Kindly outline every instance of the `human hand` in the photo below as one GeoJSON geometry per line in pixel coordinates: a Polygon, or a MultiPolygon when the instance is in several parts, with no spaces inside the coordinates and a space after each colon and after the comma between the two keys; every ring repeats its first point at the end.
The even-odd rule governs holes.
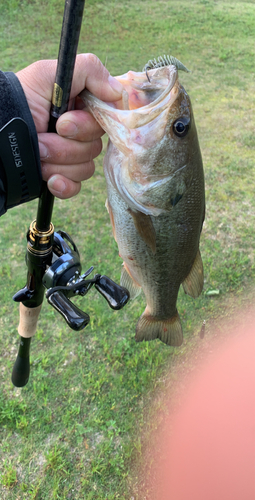
{"type": "Polygon", "coordinates": [[[82,181],[91,177],[94,172],[94,164],[93,159],[100,154],[102,147],[101,136],[105,133],[96,121],[87,111],[83,110],[84,105],[77,96],[85,87],[100,99],[109,102],[120,100],[123,87],[117,80],[110,76],[109,72],[94,54],[79,54],[76,59],[70,98],[70,102],[74,104],[74,110],[64,113],[58,120],[56,126],[57,134],[47,132],[53,87],[56,73],[57,60],[47,60],[37,61],[16,74],[23,88],[31,112],[34,120],[38,136],[40,154],[43,179],[48,182],[48,187],[52,194],[62,199],[74,196],[80,191],[82,181]]]}

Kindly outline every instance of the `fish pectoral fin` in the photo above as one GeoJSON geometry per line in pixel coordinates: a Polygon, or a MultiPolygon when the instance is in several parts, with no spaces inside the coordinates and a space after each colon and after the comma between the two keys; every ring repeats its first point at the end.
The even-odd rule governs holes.
{"type": "Polygon", "coordinates": [[[194,298],[197,298],[201,293],[203,288],[204,278],[202,258],[201,257],[200,250],[198,250],[195,260],[192,266],[191,270],[188,275],[185,279],[182,284],[184,291],[187,294],[194,298]]]}
{"type": "Polygon", "coordinates": [[[141,237],[144,241],[149,247],[154,255],[155,255],[156,251],[156,233],[151,218],[151,216],[138,211],[135,211],[128,207],[128,211],[131,215],[132,216],[135,227],[141,237]]]}
{"type": "Polygon", "coordinates": [[[127,289],[128,290],[130,295],[130,299],[135,299],[141,292],[141,286],[138,285],[133,279],[125,264],[126,263],[124,263],[121,274],[120,285],[127,289]]]}
{"type": "Polygon", "coordinates": [[[140,317],[137,324],[136,329],[136,333],[135,340],[139,342],[144,340],[147,341],[153,340],[158,338],[164,343],[171,346],[179,346],[182,344],[183,338],[181,323],[178,312],[173,316],[170,319],[160,320],[154,317],[149,314],[145,311],[140,317]]]}

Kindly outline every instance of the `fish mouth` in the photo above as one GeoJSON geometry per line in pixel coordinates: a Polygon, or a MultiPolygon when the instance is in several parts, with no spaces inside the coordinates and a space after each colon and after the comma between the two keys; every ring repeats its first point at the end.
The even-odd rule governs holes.
{"type": "MultiPolygon", "coordinates": [[[[149,71],[146,73],[138,73],[131,71],[123,75],[115,77],[122,85],[124,89],[122,102],[118,109],[136,110],[144,107],[145,112],[161,103],[171,90],[175,84],[178,74],[175,66],[171,65],[163,68],[159,68],[149,71]]],[[[139,114],[141,110],[137,113],[139,114]]]]}
{"type": "MultiPolygon", "coordinates": [[[[122,151],[117,136],[123,134],[122,126],[130,131],[144,126],[150,123],[171,106],[172,101],[175,99],[177,92],[173,92],[176,83],[178,78],[178,72],[175,66],[171,65],[162,68],[158,68],[148,71],[150,82],[148,79],[145,72],[135,72],[131,71],[115,78],[123,85],[122,100],[115,103],[116,108],[111,104],[106,103],[97,98],[87,90],[82,91],[79,95],[86,107],[94,116],[101,126],[109,136],[113,143],[122,151]]],[[[126,154],[126,148],[124,148],[124,154],[126,154]]]]}

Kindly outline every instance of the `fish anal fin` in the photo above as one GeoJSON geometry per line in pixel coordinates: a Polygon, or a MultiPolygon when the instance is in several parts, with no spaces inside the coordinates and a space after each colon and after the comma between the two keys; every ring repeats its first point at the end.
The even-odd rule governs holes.
{"type": "Polygon", "coordinates": [[[112,208],[110,204],[108,199],[106,199],[105,206],[109,214],[111,224],[112,228],[112,230],[115,241],[117,241],[116,238],[115,222],[114,219],[112,208]]]}
{"type": "Polygon", "coordinates": [[[191,270],[188,275],[185,279],[182,284],[184,291],[187,294],[194,298],[196,298],[201,294],[203,287],[204,280],[203,265],[201,255],[199,249],[198,251],[195,260],[192,266],[191,270]]]}
{"type": "Polygon", "coordinates": [[[151,218],[151,216],[138,211],[135,211],[130,208],[129,207],[128,211],[131,215],[132,216],[135,227],[141,237],[144,241],[149,247],[154,255],[155,255],[156,251],[156,233],[151,218]]]}
{"type": "Polygon", "coordinates": [[[181,323],[178,312],[170,318],[161,320],[148,314],[145,309],[145,311],[140,317],[137,324],[136,329],[136,333],[135,340],[139,342],[144,340],[147,341],[153,340],[158,338],[164,343],[171,346],[181,346],[183,339],[182,328],[181,323]]]}
{"type": "Polygon", "coordinates": [[[129,270],[125,263],[124,263],[121,274],[120,285],[127,289],[129,291],[130,295],[130,299],[135,299],[141,292],[141,286],[138,284],[136,282],[131,275],[129,270]]]}

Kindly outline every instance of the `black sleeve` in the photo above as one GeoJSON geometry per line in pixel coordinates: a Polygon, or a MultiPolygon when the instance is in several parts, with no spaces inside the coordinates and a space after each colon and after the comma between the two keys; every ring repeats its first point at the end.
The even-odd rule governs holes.
{"type": "Polygon", "coordinates": [[[42,180],[41,175],[40,159],[37,134],[35,126],[24,92],[20,83],[15,74],[10,72],[4,73],[0,71],[0,215],[4,214],[8,208],[24,203],[38,197],[40,193],[42,180]]]}

